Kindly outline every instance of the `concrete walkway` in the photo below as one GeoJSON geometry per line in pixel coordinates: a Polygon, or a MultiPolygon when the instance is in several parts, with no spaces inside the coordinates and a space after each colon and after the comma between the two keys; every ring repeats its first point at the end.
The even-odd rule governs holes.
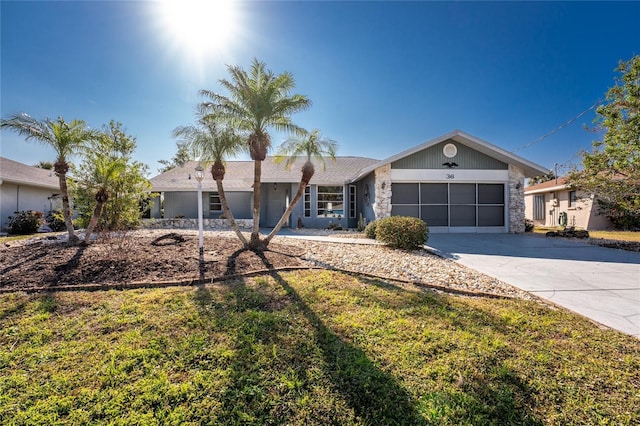
{"type": "Polygon", "coordinates": [[[614,329],[640,338],[640,253],[593,246],[577,241],[549,238],[543,236],[502,234],[430,234],[427,246],[434,251],[467,266],[534,294],[614,329]]]}

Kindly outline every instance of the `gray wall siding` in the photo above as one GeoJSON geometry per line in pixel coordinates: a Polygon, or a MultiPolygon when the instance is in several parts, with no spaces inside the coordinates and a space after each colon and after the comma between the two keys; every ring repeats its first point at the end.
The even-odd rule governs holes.
{"type": "Polygon", "coordinates": [[[448,167],[442,164],[446,162],[454,162],[458,165],[457,169],[496,170],[508,170],[508,165],[496,159],[472,149],[460,143],[454,141],[448,140],[416,153],[398,160],[392,163],[392,169],[447,169],[448,167]],[[451,158],[446,157],[443,153],[443,147],[449,143],[453,143],[457,148],[457,153],[455,157],[451,158]]]}
{"type": "Polygon", "coordinates": [[[164,197],[164,218],[175,218],[179,216],[183,216],[187,218],[197,218],[197,192],[165,192],[164,197]]]}
{"type": "MultiPolygon", "coordinates": [[[[368,224],[369,223],[375,220],[375,213],[373,208],[373,204],[375,200],[375,177],[374,173],[371,173],[357,183],[357,192],[358,190],[357,201],[358,204],[357,209],[358,216],[361,212],[364,218],[368,224]]],[[[357,218],[356,220],[356,226],[357,224],[357,218]]]]}
{"type": "MultiPolygon", "coordinates": [[[[230,209],[232,212],[235,219],[252,219],[252,214],[251,204],[252,202],[252,192],[225,192],[226,199],[230,209]]],[[[210,209],[209,196],[210,192],[203,193],[203,214],[205,218],[217,219],[222,213],[222,211],[211,211],[210,209]]]]}

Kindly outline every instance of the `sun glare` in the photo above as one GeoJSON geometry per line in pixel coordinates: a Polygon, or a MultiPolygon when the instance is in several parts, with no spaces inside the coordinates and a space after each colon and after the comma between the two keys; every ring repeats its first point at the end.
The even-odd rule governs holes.
{"type": "Polygon", "coordinates": [[[188,50],[192,54],[202,56],[224,50],[233,38],[233,34],[238,28],[236,2],[228,0],[165,0],[161,2],[162,27],[176,48],[188,50]]]}

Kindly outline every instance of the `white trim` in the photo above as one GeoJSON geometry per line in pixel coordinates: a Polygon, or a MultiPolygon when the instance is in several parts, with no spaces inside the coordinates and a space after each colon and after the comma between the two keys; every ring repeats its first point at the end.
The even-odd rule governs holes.
{"type": "Polygon", "coordinates": [[[473,170],[465,169],[461,170],[457,169],[391,169],[391,182],[446,182],[450,183],[463,182],[475,183],[490,182],[508,183],[509,179],[509,170],[473,170]]]}
{"type": "Polygon", "coordinates": [[[567,190],[571,187],[568,185],[558,185],[556,186],[539,189],[531,190],[525,190],[524,195],[537,194],[560,191],[565,190],[567,190]]]}

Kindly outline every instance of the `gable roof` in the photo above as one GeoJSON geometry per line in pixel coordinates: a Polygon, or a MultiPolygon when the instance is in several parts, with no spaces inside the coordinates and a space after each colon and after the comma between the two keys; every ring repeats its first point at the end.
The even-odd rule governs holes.
{"type": "Polygon", "coordinates": [[[565,177],[561,177],[537,184],[525,187],[524,191],[526,195],[527,194],[539,193],[550,192],[561,190],[569,188],[568,181],[568,177],[564,176],[565,177]]]}
{"type": "MultiPolygon", "coordinates": [[[[321,185],[342,184],[354,178],[361,169],[378,161],[373,159],[360,157],[336,157],[336,162],[325,158],[325,170],[321,165],[315,164],[315,173],[311,180],[312,184],[321,185]]],[[[194,170],[199,162],[191,161],[181,167],[177,167],[150,179],[153,191],[193,191],[197,185],[194,175],[194,170]]],[[[225,191],[251,191],[253,183],[254,161],[227,161],[224,182],[225,191]]],[[[293,164],[290,170],[286,170],[283,164],[278,164],[274,162],[275,157],[269,156],[262,163],[261,183],[299,183],[301,175],[301,169],[306,159],[300,158],[293,164]]],[[[203,182],[203,189],[216,189],[216,184],[207,169],[203,182]]]]}
{"type": "Polygon", "coordinates": [[[22,185],[27,185],[55,190],[59,190],[59,179],[52,170],[48,170],[32,166],[2,157],[0,157],[0,179],[4,182],[22,185]]]}
{"type": "Polygon", "coordinates": [[[362,170],[356,179],[360,178],[380,167],[389,164],[440,143],[448,140],[452,140],[503,162],[507,164],[512,164],[522,169],[526,177],[532,177],[547,173],[548,169],[490,143],[460,130],[455,130],[451,132],[428,141],[378,162],[362,170]]]}

